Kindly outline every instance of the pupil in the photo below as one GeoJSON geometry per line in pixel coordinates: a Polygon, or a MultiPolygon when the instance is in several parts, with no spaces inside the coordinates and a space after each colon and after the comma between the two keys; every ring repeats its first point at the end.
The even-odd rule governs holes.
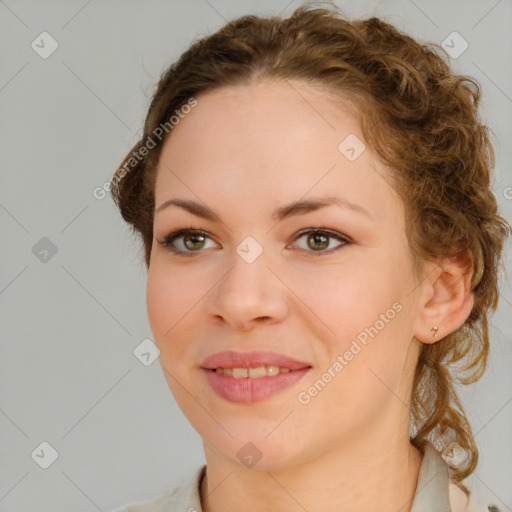
{"type": "MultiPolygon", "coordinates": [[[[190,235],[185,238],[185,245],[190,249],[196,248],[194,247],[189,247],[188,243],[186,243],[190,240],[196,240],[200,238],[203,238],[202,235],[190,235]]],[[[192,242],[192,244],[198,243],[196,242],[192,242]]]]}
{"type": "Polygon", "coordinates": [[[322,238],[323,242],[319,242],[323,245],[319,248],[324,248],[328,246],[327,236],[322,234],[316,234],[318,235],[313,235],[309,238],[310,242],[313,238],[314,241],[308,245],[313,249],[318,248],[318,246],[315,246],[315,241],[317,241],[322,238]]]}

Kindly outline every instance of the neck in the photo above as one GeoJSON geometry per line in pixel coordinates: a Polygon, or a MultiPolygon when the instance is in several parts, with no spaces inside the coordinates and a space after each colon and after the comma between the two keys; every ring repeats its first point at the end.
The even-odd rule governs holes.
{"type": "Polygon", "coordinates": [[[202,512],[231,512],[235,511],[254,512],[268,511],[277,512],[321,510],[327,512],[372,512],[376,510],[383,512],[409,512],[416,490],[422,455],[408,440],[391,436],[372,441],[354,440],[317,458],[298,465],[265,471],[235,464],[213,451],[211,447],[205,447],[207,470],[201,485],[202,512]]]}

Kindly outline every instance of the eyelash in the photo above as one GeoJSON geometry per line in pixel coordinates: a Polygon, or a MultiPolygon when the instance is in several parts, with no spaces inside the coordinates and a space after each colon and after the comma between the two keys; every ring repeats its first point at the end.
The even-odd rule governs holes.
{"type": "MultiPolygon", "coordinates": [[[[175,240],[185,235],[192,234],[200,235],[212,239],[206,232],[191,225],[187,225],[168,234],[163,240],[158,242],[159,244],[163,246],[170,252],[178,256],[191,257],[205,251],[185,251],[175,248],[172,244],[175,240]]],[[[347,246],[353,243],[350,239],[330,229],[321,226],[316,228],[307,228],[302,230],[297,233],[294,239],[294,242],[303,236],[312,233],[318,233],[326,235],[330,238],[333,238],[343,243],[343,245],[327,250],[317,252],[313,251],[304,250],[316,257],[330,254],[347,246]]]]}

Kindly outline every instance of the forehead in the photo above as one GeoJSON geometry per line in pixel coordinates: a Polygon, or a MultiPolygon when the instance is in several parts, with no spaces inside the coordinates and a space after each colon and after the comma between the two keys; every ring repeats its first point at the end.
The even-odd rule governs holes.
{"type": "Polygon", "coordinates": [[[380,209],[383,216],[397,198],[385,179],[386,170],[375,158],[364,142],[356,109],[353,104],[343,102],[327,91],[301,82],[260,82],[218,89],[196,96],[197,104],[173,129],[164,145],[158,164],[155,198],[156,206],[169,199],[169,195],[217,202],[225,200],[242,202],[274,209],[276,203],[288,203],[307,195],[338,194],[373,209],[380,209]],[[355,153],[350,153],[351,147],[356,150],[356,158],[347,158],[355,153]]]}

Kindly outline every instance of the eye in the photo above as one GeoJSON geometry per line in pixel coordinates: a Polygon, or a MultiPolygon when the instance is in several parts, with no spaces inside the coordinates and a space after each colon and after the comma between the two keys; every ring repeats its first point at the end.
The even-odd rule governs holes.
{"type": "Polygon", "coordinates": [[[320,256],[331,253],[353,243],[348,238],[334,231],[323,228],[308,228],[308,229],[301,231],[295,239],[298,240],[302,238],[306,238],[306,243],[307,249],[302,249],[308,252],[312,252],[314,256],[320,256]],[[326,251],[325,249],[330,245],[329,239],[334,239],[340,242],[339,245],[326,251]],[[313,250],[314,251],[309,251],[308,248],[313,250]]]}
{"type": "MultiPolygon", "coordinates": [[[[320,256],[325,254],[329,254],[344,247],[352,243],[347,237],[329,229],[323,228],[309,228],[299,232],[294,239],[295,241],[306,237],[306,244],[307,248],[299,248],[316,256],[320,256]],[[330,244],[330,239],[334,239],[340,242],[339,245],[326,251],[330,244]]],[[[201,252],[201,249],[206,248],[205,241],[211,239],[207,233],[200,229],[190,227],[177,230],[167,235],[163,240],[158,243],[164,246],[172,253],[188,257],[201,252]],[[176,247],[176,242],[182,247],[176,247]]]]}
{"type": "Polygon", "coordinates": [[[200,252],[199,249],[203,248],[205,243],[205,239],[210,239],[206,232],[202,230],[194,228],[184,228],[173,232],[168,235],[159,243],[168,249],[172,253],[185,256],[193,256],[195,253],[200,252]],[[179,241],[182,248],[178,248],[174,246],[175,241],[179,241]]]}

